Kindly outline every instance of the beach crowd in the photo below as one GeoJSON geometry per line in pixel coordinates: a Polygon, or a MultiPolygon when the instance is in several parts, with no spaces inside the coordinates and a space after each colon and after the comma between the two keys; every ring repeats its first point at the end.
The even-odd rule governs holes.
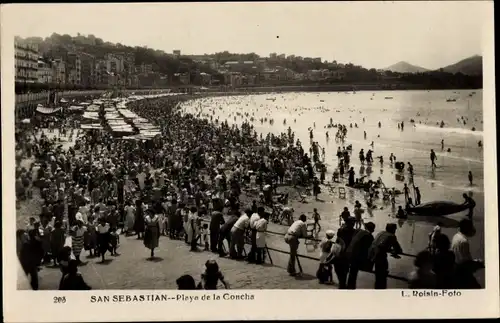
{"type": "MultiPolygon", "coordinates": [[[[311,136],[311,147],[308,151],[295,136],[291,128],[280,134],[258,135],[251,123],[244,122],[241,126],[231,125],[212,117],[204,119],[197,115],[183,113],[178,107],[186,98],[166,97],[129,102],[126,107],[138,115],[155,123],[161,130],[161,134],[149,140],[132,140],[119,137],[107,130],[78,130],[82,115],[67,113],[64,117],[34,118],[30,124],[19,124],[16,130],[17,167],[16,172],[16,188],[17,204],[38,195],[43,202],[39,214],[31,216],[25,227],[17,229],[17,251],[22,268],[30,278],[32,289],[38,289],[38,272],[43,264],[53,264],[61,268],[60,290],[90,290],[79,271],[80,257],[83,251],[105,263],[107,256],[115,257],[120,249],[120,235],[138,236],[153,259],[161,236],[186,242],[186,252],[212,252],[219,256],[261,264],[266,261],[268,223],[285,219],[288,226],[284,239],[290,252],[287,273],[297,277],[296,260],[301,239],[320,239],[320,217],[315,209],[312,224],[305,214],[295,216],[289,202],[289,193],[294,188],[318,198],[324,186],[326,170],[324,153],[311,136]],[[28,167],[21,167],[22,158],[33,160],[28,167]],[[61,137],[75,142],[65,149],[61,137]]],[[[371,208],[382,183],[355,177],[354,169],[348,166],[353,147],[349,146],[338,151],[339,172],[334,172],[332,181],[341,181],[345,173],[349,187],[367,190],[366,207],[357,200],[354,209],[332,210],[340,213],[340,227],[337,232],[328,229],[319,243],[321,254],[316,275],[321,284],[332,283],[334,270],[340,289],[355,289],[359,271],[374,271],[376,289],[386,289],[389,270],[388,256],[398,257],[403,252],[396,237],[397,224],[389,223],[384,230],[375,235],[375,223],[363,221],[362,214],[371,208]]],[[[436,226],[429,236],[429,248],[415,255],[415,271],[409,273],[409,288],[480,288],[473,274],[484,265],[470,256],[468,239],[476,233],[470,218],[459,223],[459,230],[451,240],[436,226]]],[[[227,288],[230,287],[216,261],[209,260],[198,284],[192,276],[184,275],[177,280],[178,289],[216,289],[219,281],[227,288]]],[[[394,204],[395,190],[382,190],[394,204]]],[[[358,156],[372,163],[371,150],[358,156]]],[[[343,142],[348,131],[346,126],[336,137],[343,142]]]]}

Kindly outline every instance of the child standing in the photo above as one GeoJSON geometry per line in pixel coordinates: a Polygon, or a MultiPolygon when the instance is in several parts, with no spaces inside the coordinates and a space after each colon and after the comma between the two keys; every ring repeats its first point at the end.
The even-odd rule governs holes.
{"type": "Polygon", "coordinates": [[[208,224],[206,223],[204,224],[203,224],[201,232],[201,242],[204,246],[204,250],[207,251],[209,250],[208,232],[208,224]]]}
{"type": "Polygon", "coordinates": [[[314,221],[313,232],[319,232],[318,233],[321,231],[321,226],[319,222],[319,220],[321,220],[320,214],[318,213],[317,208],[314,208],[313,211],[313,219],[314,221]],[[318,226],[318,230],[316,231],[316,229],[318,226]]]}

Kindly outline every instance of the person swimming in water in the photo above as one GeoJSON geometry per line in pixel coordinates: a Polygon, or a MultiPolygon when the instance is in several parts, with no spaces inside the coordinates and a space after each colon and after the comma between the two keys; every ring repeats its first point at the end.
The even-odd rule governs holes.
{"type": "Polygon", "coordinates": [[[367,134],[365,130],[364,132],[364,138],[366,141],[367,138],[367,134]]]}
{"type": "Polygon", "coordinates": [[[381,128],[381,122],[379,120],[378,125],[378,127],[381,128]]]}
{"type": "Polygon", "coordinates": [[[468,174],[468,179],[471,187],[473,184],[473,176],[471,171],[469,171],[468,174]]]}
{"type": "Polygon", "coordinates": [[[444,139],[442,139],[441,142],[441,149],[443,152],[444,148],[444,139]]]}

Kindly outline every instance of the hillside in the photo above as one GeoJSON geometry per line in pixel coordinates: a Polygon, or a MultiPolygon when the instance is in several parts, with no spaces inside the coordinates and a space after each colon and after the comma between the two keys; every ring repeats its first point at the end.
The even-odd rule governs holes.
{"type": "Polygon", "coordinates": [[[443,71],[454,74],[461,73],[467,75],[481,75],[483,70],[482,61],[482,56],[476,55],[471,57],[470,57],[451,65],[449,65],[443,68],[443,71]]]}
{"type": "Polygon", "coordinates": [[[419,66],[418,66],[402,61],[385,68],[384,70],[399,73],[420,73],[428,71],[429,70],[419,66]]]}
{"type": "Polygon", "coordinates": [[[133,54],[135,58],[135,65],[138,66],[142,64],[149,64],[153,65],[153,71],[164,74],[182,73],[198,69],[202,72],[217,74],[207,66],[195,63],[192,59],[185,57],[176,58],[162,51],[140,46],[132,47],[117,43],[106,42],[92,35],[85,36],[79,34],[74,37],[66,34],[64,35],[53,33],[51,36],[44,39],[40,37],[31,37],[26,40],[37,44],[41,55],[47,58],[64,58],[70,52],[84,52],[92,55],[97,59],[104,59],[107,53],[114,53],[133,54]]]}

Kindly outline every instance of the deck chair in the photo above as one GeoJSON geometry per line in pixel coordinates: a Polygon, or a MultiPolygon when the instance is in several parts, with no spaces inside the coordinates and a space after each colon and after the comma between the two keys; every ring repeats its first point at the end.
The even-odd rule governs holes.
{"type": "Polygon", "coordinates": [[[306,189],[298,189],[298,193],[299,201],[303,203],[307,203],[306,198],[307,198],[306,189]]]}
{"type": "Polygon", "coordinates": [[[340,187],[338,188],[339,194],[339,198],[346,198],[346,192],[344,187],[340,187]]]}

